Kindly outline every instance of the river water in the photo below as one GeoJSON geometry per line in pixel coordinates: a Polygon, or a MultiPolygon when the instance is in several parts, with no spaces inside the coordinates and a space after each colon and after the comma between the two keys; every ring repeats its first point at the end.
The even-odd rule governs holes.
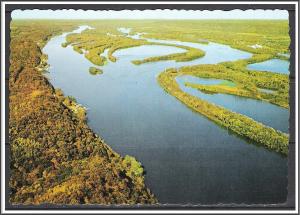
{"type": "Polygon", "coordinates": [[[248,65],[248,67],[247,68],[251,70],[266,71],[270,71],[278,73],[287,74],[289,74],[289,62],[285,60],[277,59],[271,59],[263,62],[257,63],[256,63],[248,65]]]}
{"type": "MultiPolygon", "coordinates": [[[[176,43],[200,48],[206,52],[205,57],[188,62],[178,63],[171,61],[165,61],[143,64],[138,66],[131,63],[132,60],[141,59],[148,57],[183,52],[179,48],[167,46],[142,46],[120,50],[113,55],[118,58],[115,63],[109,62],[101,68],[104,73],[96,76],[89,75],[88,68],[94,65],[81,55],[73,50],[71,46],[62,49],[61,43],[65,42],[66,33],[51,39],[44,48],[43,52],[48,55],[48,61],[50,68],[47,76],[55,88],[61,88],[65,94],[74,96],[78,102],[88,108],[87,114],[89,126],[99,135],[117,152],[124,156],[128,154],[135,157],[144,165],[146,172],[146,183],[161,203],[182,204],[190,203],[195,204],[240,203],[252,204],[259,203],[272,203],[285,202],[287,193],[287,158],[236,136],[203,116],[192,111],[174,97],[168,94],[158,85],[156,77],[167,68],[206,63],[211,63],[248,58],[251,54],[230,48],[229,46],[213,43],[207,45],[181,42],[176,43]]],[[[235,97],[235,102],[231,106],[239,105],[238,111],[246,110],[256,119],[287,132],[288,112],[284,109],[278,108],[268,111],[275,106],[261,102],[258,109],[249,105],[257,105],[257,101],[249,99],[246,103],[244,98],[235,97]],[[270,118],[267,122],[263,116],[263,112],[270,118]],[[283,123],[282,127],[277,124],[278,119],[283,123]]],[[[218,100],[222,100],[222,105],[226,106],[227,95],[218,94],[218,100]]],[[[83,30],[87,26],[81,26],[77,32],[83,30]]],[[[166,41],[173,44],[175,41],[166,41]]]]}
{"type": "MultiPolygon", "coordinates": [[[[182,90],[190,94],[203,99],[224,107],[235,112],[240,113],[247,116],[268,126],[286,133],[288,133],[289,123],[289,113],[288,109],[282,108],[276,105],[270,104],[270,103],[248,98],[242,97],[226,94],[206,94],[196,89],[189,87],[185,86],[185,83],[195,83],[202,84],[204,83],[213,85],[217,83],[209,79],[198,78],[191,76],[180,76],[176,78],[182,90]]],[[[263,88],[264,92],[267,91],[263,88]]]]}

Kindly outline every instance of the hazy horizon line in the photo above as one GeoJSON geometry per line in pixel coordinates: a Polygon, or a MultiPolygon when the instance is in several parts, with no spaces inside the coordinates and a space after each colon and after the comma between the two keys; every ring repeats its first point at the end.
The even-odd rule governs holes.
{"type": "Polygon", "coordinates": [[[253,9],[243,10],[238,9],[234,9],[229,11],[223,10],[215,10],[211,11],[207,10],[185,10],[163,9],[159,9],[153,10],[149,9],[145,10],[78,10],[71,9],[53,10],[48,9],[46,10],[39,10],[35,9],[31,10],[22,10],[18,9],[12,11],[11,15],[12,19],[83,19],[90,20],[101,19],[105,20],[110,19],[139,20],[149,20],[147,19],[156,20],[204,20],[208,19],[219,20],[228,19],[241,20],[248,19],[253,20],[262,19],[273,20],[277,19],[282,20],[286,20],[289,18],[289,14],[287,10],[281,10],[277,9],[273,10],[253,9]]]}
{"type": "Polygon", "coordinates": [[[182,19],[166,18],[160,18],[138,19],[119,18],[97,18],[93,19],[87,18],[83,19],[67,18],[64,19],[60,18],[12,18],[12,20],[132,20],[136,21],[145,20],[174,20],[178,21],[183,20],[216,20],[220,21],[225,20],[257,20],[255,21],[260,20],[264,21],[269,20],[284,20],[288,21],[290,19],[286,18],[280,19],[281,18],[273,19],[268,19],[256,18],[252,19],[246,18],[234,18],[220,19],[206,18],[208,19],[203,18],[199,19],[201,18],[196,19],[194,18],[189,19],[189,18],[182,19]]]}

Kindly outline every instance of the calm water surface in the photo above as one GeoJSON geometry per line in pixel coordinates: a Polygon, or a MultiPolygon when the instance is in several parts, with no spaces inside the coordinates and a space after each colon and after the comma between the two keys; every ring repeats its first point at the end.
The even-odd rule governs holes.
{"type": "Polygon", "coordinates": [[[289,61],[277,59],[273,59],[262,62],[251,64],[246,67],[251,70],[268,71],[285,74],[289,74],[289,61]]]}
{"type": "MultiPolygon", "coordinates": [[[[105,72],[97,77],[89,74],[88,70],[92,63],[76,52],[69,46],[63,49],[60,44],[65,41],[65,34],[51,39],[43,50],[48,56],[50,67],[48,77],[50,81],[56,88],[61,88],[68,95],[74,96],[78,102],[88,108],[88,124],[98,134],[116,151],[122,155],[128,154],[134,156],[144,165],[147,172],[146,177],[146,184],[153,192],[161,203],[184,203],[203,204],[226,203],[273,203],[284,202],[287,194],[287,159],[262,147],[257,146],[236,136],[200,115],[192,111],[179,101],[165,92],[157,83],[156,77],[167,68],[204,63],[213,63],[244,58],[248,58],[251,54],[214,43],[207,45],[187,43],[194,47],[202,47],[206,52],[206,57],[189,62],[179,63],[172,61],[164,61],[136,66],[130,61],[152,56],[181,52],[184,50],[173,47],[163,46],[143,46],[120,50],[114,54],[118,59],[116,63],[110,62],[101,68],[105,72]]],[[[236,102],[230,106],[240,105],[238,112],[248,108],[249,103],[244,103],[244,99],[236,97],[236,102]]],[[[274,124],[281,119],[281,112],[275,111],[268,111],[269,116],[274,124]]],[[[223,105],[227,103],[221,94],[217,97],[224,100],[223,105]]],[[[263,113],[256,118],[263,121],[263,113]]],[[[269,107],[265,102],[258,107],[269,107]]],[[[175,42],[179,44],[188,44],[181,42],[175,42]]],[[[166,41],[172,43],[175,41],[166,41]]]]}
{"type": "Polygon", "coordinates": [[[195,89],[184,85],[187,82],[199,84],[204,84],[213,85],[222,83],[222,80],[210,79],[199,78],[191,76],[186,75],[184,76],[180,76],[176,78],[182,90],[190,94],[195,96],[206,100],[217,105],[222,106],[226,108],[235,112],[240,113],[249,117],[266,125],[274,128],[283,132],[288,133],[289,125],[289,110],[263,101],[242,97],[226,94],[207,94],[195,89]]]}

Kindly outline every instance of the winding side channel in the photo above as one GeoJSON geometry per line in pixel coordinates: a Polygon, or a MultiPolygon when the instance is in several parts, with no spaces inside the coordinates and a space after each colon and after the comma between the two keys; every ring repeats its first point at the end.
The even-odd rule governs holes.
{"type": "MultiPolygon", "coordinates": [[[[189,43],[190,46],[201,47],[206,53],[205,57],[190,62],[178,63],[171,61],[164,61],[136,66],[130,61],[147,57],[180,52],[179,48],[164,46],[158,48],[154,46],[143,46],[120,50],[115,55],[118,59],[116,63],[109,63],[102,67],[104,73],[98,76],[89,75],[88,69],[92,64],[84,56],[77,53],[69,46],[63,49],[61,45],[65,40],[66,33],[51,39],[43,50],[48,56],[48,61],[50,68],[47,76],[55,88],[61,88],[65,94],[74,96],[78,102],[88,108],[87,116],[89,126],[109,143],[115,151],[123,155],[129,154],[135,157],[145,166],[147,186],[151,189],[161,203],[186,203],[203,204],[226,203],[272,203],[285,202],[287,193],[287,159],[276,153],[255,145],[230,133],[199,114],[193,112],[175,98],[166,93],[158,84],[156,78],[158,74],[167,68],[204,63],[216,63],[224,61],[248,58],[251,54],[233,49],[228,46],[212,43],[206,45],[189,43]]],[[[278,114],[275,110],[270,117],[274,124],[278,118],[278,114]]],[[[186,43],[178,42],[180,44],[186,45],[186,43]]]]}

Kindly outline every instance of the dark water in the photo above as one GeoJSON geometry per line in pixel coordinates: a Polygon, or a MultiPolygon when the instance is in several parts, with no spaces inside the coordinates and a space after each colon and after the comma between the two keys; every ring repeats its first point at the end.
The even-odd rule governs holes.
{"type": "Polygon", "coordinates": [[[289,61],[277,59],[272,59],[263,62],[251,64],[247,66],[248,69],[255,70],[264,71],[268,71],[285,74],[289,74],[289,61]]]}
{"type": "MultiPolygon", "coordinates": [[[[115,55],[118,59],[116,63],[108,62],[103,68],[104,74],[96,76],[89,75],[88,68],[93,65],[81,55],[74,51],[71,47],[63,48],[59,45],[65,40],[65,36],[59,36],[50,40],[43,51],[48,55],[48,61],[51,66],[48,76],[52,84],[57,88],[61,88],[65,94],[74,96],[78,102],[88,108],[88,124],[98,134],[116,151],[122,155],[128,154],[134,156],[144,165],[147,172],[146,177],[147,186],[151,189],[161,203],[184,203],[203,204],[226,203],[276,203],[285,201],[287,192],[287,159],[262,147],[250,143],[230,133],[204,117],[192,111],[179,101],[165,92],[158,84],[156,78],[158,74],[168,68],[203,63],[213,63],[250,57],[250,54],[229,48],[230,47],[213,43],[205,46],[206,54],[204,58],[190,62],[178,63],[167,61],[145,64],[137,66],[129,62],[141,58],[179,52],[183,50],[174,47],[152,46],[144,46],[120,50],[115,55]]],[[[274,112],[270,117],[274,124],[279,119],[278,112],[274,112]]],[[[243,100],[237,97],[236,105],[243,104],[243,100]]]]}

